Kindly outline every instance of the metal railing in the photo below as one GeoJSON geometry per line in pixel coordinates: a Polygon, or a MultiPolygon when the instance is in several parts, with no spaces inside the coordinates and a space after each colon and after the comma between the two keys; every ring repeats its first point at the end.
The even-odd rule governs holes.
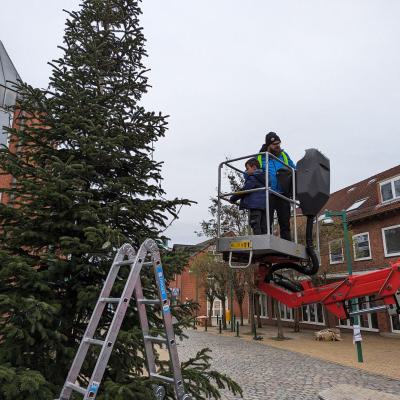
{"type": "Polygon", "coordinates": [[[233,195],[241,195],[261,191],[265,191],[266,199],[266,210],[267,234],[271,235],[271,217],[269,214],[269,194],[272,194],[289,202],[293,208],[293,218],[294,242],[298,244],[297,223],[296,209],[299,204],[296,198],[296,188],[295,169],[285,164],[283,160],[268,152],[262,152],[250,155],[227,160],[219,164],[218,169],[218,193],[217,200],[218,198],[217,213],[217,237],[220,238],[221,234],[221,200],[229,201],[227,198],[233,195]],[[246,160],[250,158],[255,158],[261,154],[265,156],[265,186],[260,188],[239,191],[227,193],[221,193],[222,181],[222,170],[224,166],[226,166],[238,172],[243,173],[243,171],[230,164],[241,160],[246,160]],[[292,172],[292,196],[288,197],[271,189],[269,186],[269,162],[270,158],[274,159],[283,165],[283,167],[292,172]]]}

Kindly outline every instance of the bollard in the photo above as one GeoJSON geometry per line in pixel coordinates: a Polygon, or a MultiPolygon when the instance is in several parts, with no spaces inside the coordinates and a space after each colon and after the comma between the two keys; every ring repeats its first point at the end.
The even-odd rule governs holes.
{"type": "Polygon", "coordinates": [[[219,315],[216,316],[216,322],[218,326],[219,324],[219,315]]]}
{"type": "Polygon", "coordinates": [[[219,334],[223,333],[222,332],[222,319],[219,319],[219,334]]]}
{"type": "Polygon", "coordinates": [[[197,329],[196,325],[197,319],[198,318],[194,317],[193,322],[193,329],[196,330],[197,329]]]}
{"type": "Polygon", "coordinates": [[[208,323],[208,318],[206,318],[205,321],[205,330],[207,333],[208,323]]]}
{"type": "Polygon", "coordinates": [[[253,323],[253,330],[254,334],[253,339],[256,340],[257,340],[256,324],[254,321],[253,323]]]}
{"type": "Polygon", "coordinates": [[[239,337],[239,321],[237,321],[236,324],[236,336],[239,337]]]}

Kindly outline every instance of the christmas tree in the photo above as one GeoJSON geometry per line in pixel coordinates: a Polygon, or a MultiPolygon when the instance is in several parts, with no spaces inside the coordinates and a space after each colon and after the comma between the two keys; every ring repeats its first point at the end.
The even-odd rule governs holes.
{"type": "MultiPolygon", "coordinates": [[[[58,396],[117,248],[126,241],[137,247],[146,238],[160,238],[169,218],[176,218],[178,208],[191,202],[180,199],[166,200],[161,185],[161,163],[152,158],[153,144],[166,133],[167,125],[166,116],[144,109],[139,102],[149,87],[143,60],[145,56],[145,39],[139,23],[140,11],[139,2],[131,0],[84,0],[79,11],[68,13],[61,58],[53,61],[49,87],[45,90],[34,88],[23,82],[18,82],[20,112],[10,133],[11,145],[0,150],[0,163],[3,173],[13,176],[13,187],[3,190],[6,203],[0,205],[0,398],[8,400],[53,399],[58,396]]],[[[104,377],[99,399],[153,399],[150,380],[146,379],[142,337],[134,302],[131,303],[104,377]]],[[[228,378],[210,369],[210,357],[205,349],[183,365],[183,375],[194,398],[219,397],[219,388],[226,386],[234,392],[240,393],[238,386],[228,378]]],[[[175,326],[177,335],[183,335],[183,328],[189,323],[194,304],[177,304],[172,311],[179,321],[175,326]]],[[[165,263],[166,280],[182,268],[184,262],[175,259],[165,263]]],[[[106,331],[112,317],[113,309],[108,309],[101,321],[100,332],[106,331]]],[[[146,291],[155,293],[156,288],[148,270],[143,279],[146,291]]],[[[85,371],[91,371],[96,360],[96,351],[92,350],[84,366],[85,371]]],[[[148,315],[155,330],[161,327],[158,313],[148,315]]],[[[80,384],[87,383],[87,372],[80,375],[80,384]]],[[[165,363],[158,360],[159,367],[166,369],[165,363]]],[[[122,272],[119,290],[126,274],[122,272]]],[[[168,388],[168,399],[173,397],[172,391],[168,388]]]]}

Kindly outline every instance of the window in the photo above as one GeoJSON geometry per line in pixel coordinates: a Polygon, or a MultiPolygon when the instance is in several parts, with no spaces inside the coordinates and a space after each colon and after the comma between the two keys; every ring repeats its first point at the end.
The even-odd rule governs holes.
{"type": "MultiPolygon", "coordinates": [[[[214,299],[212,310],[212,317],[222,316],[222,301],[219,299],[214,299]]],[[[207,317],[208,315],[209,309],[209,305],[210,305],[209,301],[207,299],[207,317]]]]}
{"type": "Polygon", "coordinates": [[[367,232],[365,233],[358,234],[353,236],[353,240],[354,258],[356,261],[365,260],[371,259],[371,253],[369,237],[369,233],[367,232]]]}
{"type": "Polygon", "coordinates": [[[367,199],[368,201],[368,197],[363,199],[362,199],[355,202],[348,208],[347,209],[346,211],[353,211],[357,209],[363,204],[364,204],[367,199]]]}
{"type": "Polygon", "coordinates": [[[258,299],[259,299],[260,313],[260,317],[267,318],[268,316],[268,297],[264,294],[259,294],[258,299]]]}
{"type": "Polygon", "coordinates": [[[5,127],[10,127],[11,125],[11,114],[0,109],[0,144],[8,144],[8,134],[4,128],[5,127]]]}
{"type": "Polygon", "coordinates": [[[395,226],[388,227],[382,229],[382,232],[384,248],[385,256],[388,257],[396,256],[400,255],[400,224],[395,226]]]}
{"type": "Polygon", "coordinates": [[[330,264],[334,264],[343,263],[344,259],[343,252],[342,242],[341,238],[333,241],[332,240],[329,244],[329,250],[330,264]]]}
{"type": "Polygon", "coordinates": [[[314,304],[308,305],[301,307],[301,322],[305,323],[318,324],[324,325],[325,324],[322,304],[318,303],[314,304]]]}
{"type": "Polygon", "coordinates": [[[400,177],[397,177],[380,183],[380,187],[382,199],[383,204],[385,202],[391,201],[391,200],[400,198],[400,177]]]}
{"type": "MultiPolygon", "coordinates": [[[[364,330],[378,331],[379,330],[377,314],[375,313],[368,313],[366,314],[362,314],[358,316],[361,329],[364,330]]],[[[372,303],[374,299],[374,296],[366,296],[355,299],[355,310],[360,310],[370,308],[372,303]]],[[[354,318],[349,318],[351,319],[343,320],[339,321],[339,326],[346,327],[350,328],[354,322],[354,318]]],[[[347,300],[345,303],[346,307],[349,307],[349,303],[347,300]]]]}
{"type": "Polygon", "coordinates": [[[400,333],[400,316],[398,315],[393,315],[392,314],[391,319],[392,332],[396,333],[400,333]]]}
{"type": "MultiPolygon", "coordinates": [[[[293,309],[288,307],[284,304],[280,303],[277,304],[279,304],[281,320],[288,321],[294,321],[293,310],[293,309]]],[[[272,303],[272,318],[275,319],[276,319],[275,308],[275,301],[273,298],[272,303]]]]}

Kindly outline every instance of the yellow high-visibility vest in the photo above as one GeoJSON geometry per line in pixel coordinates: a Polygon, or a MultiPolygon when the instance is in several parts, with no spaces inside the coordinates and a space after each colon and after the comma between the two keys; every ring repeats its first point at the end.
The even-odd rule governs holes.
{"type": "MultiPolygon", "coordinates": [[[[288,166],[289,164],[289,159],[287,155],[283,150],[281,153],[283,160],[284,164],[288,166]]],[[[263,164],[263,160],[264,154],[259,154],[257,158],[258,161],[260,165],[260,168],[262,168],[263,164]]]]}

